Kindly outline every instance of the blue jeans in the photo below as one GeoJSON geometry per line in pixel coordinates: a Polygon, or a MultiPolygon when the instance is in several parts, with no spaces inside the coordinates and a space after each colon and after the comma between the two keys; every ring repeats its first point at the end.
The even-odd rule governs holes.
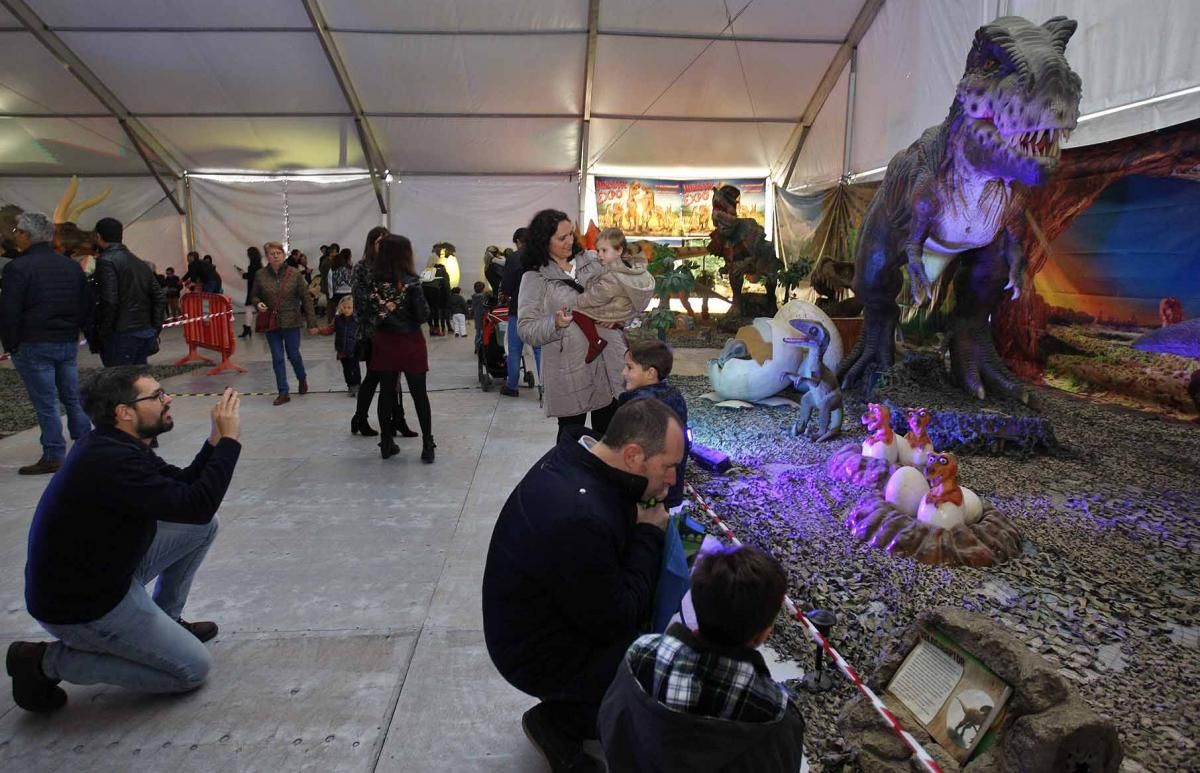
{"type": "Polygon", "coordinates": [[[166,693],[191,691],[205,682],[211,666],[211,658],[203,644],[177,622],[187,599],[194,576],[215,537],[218,523],[215,517],[209,524],[195,525],[159,521],[157,535],[138,566],[128,593],[113,609],[95,621],[65,625],[40,623],[57,641],[50,644],[42,661],[43,672],[51,679],[60,679],[75,684],[112,684],[136,691],[166,693]],[[157,576],[153,600],[143,586],[157,576]]]}
{"type": "Polygon", "coordinates": [[[300,351],[301,333],[300,328],[272,329],[266,335],[272,358],[272,363],[276,380],[278,394],[287,395],[289,391],[285,361],[285,351],[287,360],[291,362],[293,369],[298,380],[306,380],[306,372],[300,351]]]}
{"type": "Polygon", "coordinates": [[[106,367],[110,367],[126,365],[146,365],[156,337],[152,328],[140,330],[128,331],[114,333],[111,339],[104,344],[101,354],[102,363],[106,367]]]}
{"type": "MultiPolygon", "coordinates": [[[[515,316],[510,316],[507,323],[507,357],[506,361],[507,373],[507,386],[511,389],[518,389],[519,385],[520,363],[524,345],[520,337],[515,316]]],[[[537,371],[540,375],[541,347],[532,347],[534,354],[537,371]]]]}
{"type": "Polygon", "coordinates": [[[66,448],[58,406],[60,401],[66,410],[70,437],[78,441],[91,431],[91,424],[81,406],[77,364],[78,343],[73,342],[26,342],[12,356],[12,360],[25,386],[36,413],[41,433],[40,439],[44,460],[61,462],[65,458],[66,448]]]}

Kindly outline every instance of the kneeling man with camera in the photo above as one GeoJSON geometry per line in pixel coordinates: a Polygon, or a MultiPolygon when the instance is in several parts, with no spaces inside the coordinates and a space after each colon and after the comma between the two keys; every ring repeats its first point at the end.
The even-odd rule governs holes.
{"type": "Polygon", "coordinates": [[[194,576],[217,533],[216,513],[230,483],[240,452],[240,398],[228,388],[211,411],[211,434],[190,466],[182,470],[163,461],[150,449],[150,441],[172,428],[171,398],[143,366],[114,367],[95,373],[83,386],[83,404],[96,429],[75,445],[41,498],[30,528],[26,574],[27,611],[57,640],[49,643],[15,642],[8,648],[6,662],[16,704],[29,711],[48,712],[64,706],[68,695],[57,683],[110,684],[145,692],[172,693],[193,690],[205,682],[212,662],[203,644],[218,634],[214,622],[185,622],[181,617],[194,576]],[[144,585],[158,578],[152,597],[144,585]]]}

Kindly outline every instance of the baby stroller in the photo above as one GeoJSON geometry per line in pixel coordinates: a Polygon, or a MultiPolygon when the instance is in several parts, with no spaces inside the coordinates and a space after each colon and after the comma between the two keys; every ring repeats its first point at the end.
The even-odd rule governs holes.
{"type": "MultiPolygon", "coordinates": [[[[484,311],[482,332],[482,342],[477,353],[478,363],[478,378],[482,391],[490,391],[495,380],[504,381],[507,377],[507,358],[505,345],[509,310],[504,306],[492,306],[484,311]]],[[[524,372],[523,380],[526,387],[537,386],[540,405],[543,397],[543,388],[533,372],[527,368],[522,352],[520,356],[520,369],[524,372]]]]}

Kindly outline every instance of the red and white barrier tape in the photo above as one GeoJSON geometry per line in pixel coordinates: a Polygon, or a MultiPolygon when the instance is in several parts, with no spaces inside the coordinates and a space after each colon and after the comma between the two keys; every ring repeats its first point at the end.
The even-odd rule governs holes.
{"type": "Polygon", "coordinates": [[[230,309],[230,311],[218,312],[190,318],[177,319],[167,322],[163,325],[163,329],[186,324],[191,322],[202,321],[223,316],[231,316],[236,313],[230,309]]]}
{"type": "MultiPolygon", "coordinates": [[[[222,316],[230,316],[236,313],[232,311],[219,312],[190,318],[180,318],[174,319],[163,324],[162,329],[183,325],[191,322],[202,321],[222,316]]],[[[0,362],[8,360],[12,357],[10,353],[4,353],[0,355],[0,362]]],[[[88,343],[86,340],[80,340],[79,345],[84,347],[88,343]]]]}
{"type": "MultiPolygon", "coordinates": [[[[901,724],[895,715],[877,695],[867,686],[859,675],[816,628],[810,620],[801,612],[790,598],[785,595],[784,606],[788,613],[800,622],[810,637],[819,644],[835,663],[839,669],[868,700],[876,711],[909,748],[925,770],[931,773],[941,773],[941,769],[932,757],[901,724]]],[[[707,503],[691,483],[685,483],[686,488],[695,502],[716,524],[726,538],[736,546],[742,544],[733,532],[707,503]]]]}

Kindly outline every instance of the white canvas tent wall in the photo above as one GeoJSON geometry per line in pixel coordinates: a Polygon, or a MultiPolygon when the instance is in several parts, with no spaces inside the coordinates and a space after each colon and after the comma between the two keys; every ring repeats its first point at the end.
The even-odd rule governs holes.
{"type": "Polygon", "coordinates": [[[1079,147],[1151,131],[1200,117],[1200,51],[1194,43],[1200,31],[1200,4],[1187,0],[1154,0],[1147,2],[1104,0],[887,0],[857,49],[855,66],[847,65],[837,88],[816,120],[787,187],[794,190],[827,187],[845,173],[866,180],[879,177],[893,154],[915,140],[925,128],[940,122],[947,113],[977,27],[1000,15],[1019,15],[1039,23],[1057,14],[1078,20],[1080,26],[1067,47],[1067,58],[1084,83],[1080,125],[1066,147],[1079,147]],[[855,86],[852,97],[847,85],[853,68],[855,86]]]}
{"type": "MultiPolygon", "coordinates": [[[[214,254],[233,295],[241,291],[232,269],[248,244],[284,236],[284,219],[306,252],[331,239],[360,250],[361,228],[380,219],[412,232],[420,255],[437,239],[458,243],[464,266],[476,265],[484,245],[506,245],[513,229],[546,201],[575,214],[581,208],[579,175],[604,174],[685,177],[768,176],[793,188],[831,183],[844,173],[874,169],[945,114],[976,26],[1008,11],[1038,20],[1061,12],[1081,21],[1067,54],[1085,81],[1085,114],[1171,94],[1171,99],[1098,117],[1082,126],[1072,142],[1102,141],[1199,116],[1200,66],[1194,45],[1200,6],[1188,0],[602,0],[451,0],[381,3],[374,0],[89,0],[0,0],[0,199],[48,209],[69,174],[87,175],[85,196],[117,180],[150,196],[160,184],[146,175],[156,172],[190,220],[175,244],[167,215],[142,251],[181,255],[191,234],[199,250],[214,254]],[[361,178],[283,195],[281,181],[196,180],[182,191],[183,172],[267,175],[359,174],[361,178]],[[851,151],[844,153],[848,113],[851,151]]],[[[129,220],[143,214],[132,198],[93,211],[129,220]]]]}

